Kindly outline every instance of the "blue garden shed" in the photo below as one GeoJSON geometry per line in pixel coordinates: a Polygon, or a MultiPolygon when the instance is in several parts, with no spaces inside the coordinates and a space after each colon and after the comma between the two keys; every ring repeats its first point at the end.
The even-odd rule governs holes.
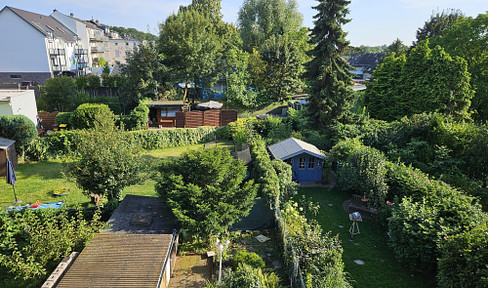
{"type": "Polygon", "coordinates": [[[293,178],[301,182],[309,182],[322,181],[323,162],[326,156],[315,146],[309,143],[294,138],[290,138],[269,146],[268,149],[275,159],[280,159],[292,166],[293,178]]]}

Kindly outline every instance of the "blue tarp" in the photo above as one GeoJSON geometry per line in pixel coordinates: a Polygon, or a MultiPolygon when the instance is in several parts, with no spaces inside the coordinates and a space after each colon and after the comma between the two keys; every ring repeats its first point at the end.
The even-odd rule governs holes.
{"type": "Polygon", "coordinates": [[[7,211],[20,210],[27,208],[34,209],[32,210],[41,209],[45,209],[50,208],[54,209],[61,208],[65,203],[65,201],[58,201],[60,202],[44,203],[42,204],[37,207],[33,208],[30,208],[33,205],[18,206],[8,207],[7,211]]]}

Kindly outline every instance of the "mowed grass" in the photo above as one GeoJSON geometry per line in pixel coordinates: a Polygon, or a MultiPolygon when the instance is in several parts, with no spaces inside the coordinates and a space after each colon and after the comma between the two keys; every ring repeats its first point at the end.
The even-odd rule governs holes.
{"type": "MultiPolygon", "coordinates": [[[[38,201],[42,203],[46,203],[62,201],[66,201],[66,206],[73,207],[81,206],[86,207],[91,205],[89,197],[85,196],[75,182],[70,180],[63,176],[63,160],[56,159],[42,162],[20,163],[16,169],[17,181],[15,187],[17,198],[22,201],[22,205],[38,201]],[[54,196],[53,191],[57,188],[70,188],[70,194],[65,196],[54,196]]],[[[157,196],[155,189],[156,181],[150,176],[155,174],[158,163],[165,157],[178,157],[184,152],[196,149],[203,148],[203,144],[194,145],[144,151],[142,155],[148,162],[148,169],[152,170],[147,173],[147,179],[143,179],[142,183],[125,188],[122,192],[122,198],[127,194],[132,194],[146,196],[157,196]]],[[[3,176],[0,180],[0,206],[1,210],[10,205],[15,200],[12,187],[11,185],[7,184],[3,176]]],[[[205,144],[205,147],[221,147],[227,149],[233,149],[233,143],[228,141],[224,142],[219,141],[205,144]]]]}
{"type": "Polygon", "coordinates": [[[387,235],[385,230],[375,220],[363,218],[363,221],[359,223],[360,235],[351,236],[349,232],[351,225],[348,215],[343,209],[342,204],[348,197],[334,189],[330,190],[323,188],[300,188],[299,195],[304,195],[308,200],[320,205],[319,213],[316,215],[311,214],[306,216],[310,219],[315,218],[322,227],[324,232],[331,231],[331,235],[339,234],[340,239],[344,250],[343,255],[343,260],[345,264],[345,270],[349,275],[352,285],[357,288],[369,288],[373,287],[390,288],[409,288],[414,287],[419,288],[436,287],[433,277],[428,277],[419,273],[411,271],[406,267],[396,261],[393,252],[387,244],[387,235]],[[360,260],[364,261],[364,265],[358,265],[353,260],[360,260]]]}

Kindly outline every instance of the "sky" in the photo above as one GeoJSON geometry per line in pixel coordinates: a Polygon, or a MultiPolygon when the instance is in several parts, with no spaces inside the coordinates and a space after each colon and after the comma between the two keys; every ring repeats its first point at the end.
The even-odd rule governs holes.
{"type": "MultiPolygon", "coordinates": [[[[433,13],[447,9],[459,9],[467,16],[475,17],[488,11],[488,0],[351,0],[348,17],[352,20],[343,27],[352,46],[373,46],[388,45],[398,38],[406,45],[410,46],[415,39],[416,30],[428,20],[433,13]]],[[[168,16],[177,11],[180,5],[189,5],[192,0],[2,0],[0,10],[5,5],[45,15],[49,15],[55,9],[65,14],[74,13],[75,17],[82,19],[96,19],[105,25],[131,27],[158,35],[158,24],[163,23],[168,16]]],[[[236,23],[238,12],[244,0],[222,0],[222,13],[226,22],[236,23]]],[[[307,27],[313,27],[313,16],[317,13],[312,7],[317,5],[317,0],[296,0],[304,19],[303,25],[307,27]]]]}

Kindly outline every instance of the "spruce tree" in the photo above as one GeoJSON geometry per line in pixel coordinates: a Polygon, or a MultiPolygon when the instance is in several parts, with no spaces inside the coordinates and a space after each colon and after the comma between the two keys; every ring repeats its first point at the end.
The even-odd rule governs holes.
{"type": "Polygon", "coordinates": [[[311,38],[310,43],[314,45],[314,49],[309,52],[313,59],[307,64],[307,71],[306,75],[311,84],[311,94],[308,108],[312,122],[317,125],[327,125],[336,120],[344,119],[348,107],[351,103],[354,95],[351,88],[352,84],[352,74],[348,71],[350,67],[346,60],[340,56],[347,48],[350,42],[345,39],[346,33],[342,30],[341,26],[349,22],[345,17],[349,11],[346,7],[350,2],[346,0],[319,0],[319,5],[313,8],[318,10],[318,14],[314,16],[314,27],[311,31],[311,38]]]}

